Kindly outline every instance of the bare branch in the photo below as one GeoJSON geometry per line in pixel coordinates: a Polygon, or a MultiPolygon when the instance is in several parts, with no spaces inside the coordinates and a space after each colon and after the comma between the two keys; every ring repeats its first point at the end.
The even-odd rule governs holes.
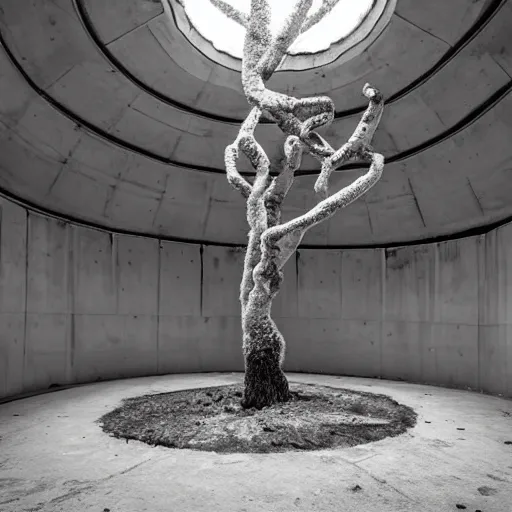
{"type": "Polygon", "coordinates": [[[346,161],[357,159],[362,159],[361,152],[366,153],[370,150],[372,139],[382,116],[384,105],[384,101],[381,93],[376,89],[365,83],[363,90],[363,94],[370,100],[369,105],[362,117],[361,120],[347,143],[329,157],[324,159],[322,166],[322,170],[315,184],[314,188],[320,197],[324,198],[328,197],[328,182],[331,174],[334,169],[346,161]]]}
{"type": "Polygon", "coordinates": [[[270,28],[271,12],[268,0],[251,0],[251,4],[249,17],[249,21],[246,27],[246,33],[244,41],[242,68],[247,67],[252,69],[256,67],[258,63],[265,53],[271,43],[272,39],[270,28]]]}
{"type": "Polygon", "coordinates": [[[258,65],[259,71],[264,80],[269,78],[277,68],[286,55],[289,48],[301,33],[301,29],[314,0],[298,0],[290,15],[286,19],[280,29],[272,40],[270,45],[258,65]]]}
{"type": "MultiPolygon", "coordinates": [[[[265,194],[265,207],[267,211],[268,223],[268,227],[272,227],[280,224],[281,218],[281,206],[293,183],[296,170],[300,168],[302,157],[302,146],[299,139],[294,136],[289,136],[284,145],[285,159],[281,173],[275,178],[265,194]]],[[[278,244],[279,250],[278,259],[279,261],[278,268],[281,269],[299,244],[303,234],[298,233],[298,236],[292,236],[282,240],[278,244]]]]}
{"type": "MultiPolygon", "coordinates": [[[[267,281],[261,280],[258,294],[262,298],[262,286],[270,286],[269,276],[276,278],[282,267],[296,249],[308,229],[330,217],[339,209],[349,204],[366,192],[380,178],[384,163],[382,155],[374,154],[370,144],[381,117],[384,103],[382,96],[377,90],[366,84],[362,92],[371,102],[349,141],[336,151],[313,130],[332,121],[334,114],[334,104],[329,97],[319,97],[299,99],[269,90],[263,85],[278,66],[289,47],[298,36],[307,14],[312,4],[312,0],[299,0],[295,8],[275,38],[270,38],[270,10],[268,0],[252,0],[250,20],[245,38],[242,80],[247,98],[254,107],[242,126],[235,142],[226,148],[226,164],[228,179],[247,199],[247,215],[250,231],[241,289],[241,303],[244,310],[256,285],[255,276],[267,277],[267,281]],[[280,225],[281,204],[292,184],[295,172],[300,165],[303,143],[322,164],[322,170],[314,188],[325,199],[304,215],[280,225]],[[269,175],[270,161],[253,135],[264,109],[288,136],[285,145],[286,160],[279,176],[271,181],[269,175]],[[370,171],[350,185],[327,199],[330,173],[342,162],[355,157],[371,162],[370,171]],[[238,174],[235,163],[240,148],[256,170],[256,178],[252,186],[238,174]]],[[[335,5],[327,0],[321,10],[324,14],[335,5]]]]}
{"type": "Polygon", "coordinates": [[[332,216],[340,209],[350,204],[368,191],[379,179],[382,173],[384,165],[384,157],[376,153],[366,155],[372,161],[369,171],[351,184],[325,200],[305,214],[284,224],[275,226],[268,229],[261,235],[261,258],[253,271],[253,286],[247,298],[246,310],[259,310],[269,314],[272,300],[279,288],[279,284],[282,279],[282,268],[296,248],[307,230],[332,216]]]}
{"type": "Polygon", "coordinates": [[[261,234],[268,228],[267,213],[264,204],[264,195],[268,186],[269,171],[270,163],[266,154],[254,137],[254,132],[261,115],[261,110],[253,108],[244,122],[234,143],[226,148],[226,167],[228,171],[228,181],[231,173],[231,181],[240,185],[240,178],[249,188],[242,185],[245,194],[249,190],[247,201],[247,218],[250,229],[248,245],[244,263],[244,270],[240,290],[240,299],[243,312],[248,300],[249,295],[254,285],[253,276],[253,270],[261,256],[260,248],[261,234]],[[238,156],[238,147],[245,154],[257,172],[252,188],[237,172],[233,173],[234,164],[231,160],[234,153],[232,148],[236,148],[236,156],[238,156]],[[232,165],[229,170],[227,164],[232,165]]]}
{"type": "Polygon", "coordinates": [[[251,193],[252,187],[240,174],[236,166],[236,161],[238,158],[238,144],[236,140],[235,142],[225,148],[225,163],[228,182],[237,190],[241,193],[244,198],[247,199],[251,193]]]}
{"type": "Polygon", "coordinates": [[[370,145],[383,113],[384,101],[382,94],[377,89],[366,83],[363,89],[363,95],[369,99],[370,101],[369,105],[356,129],[349,142],[357,142],[366,146],[370,145]]]}
{"type": "MultiPolygon", "coordinates": [[[[328,194],[328,180],[335,167],[344,161],[355,157],[372,162],[366,181],[357,180],[353,185],[324,200],[308,213],[282,226],[269,227],[264,236],[273,240],[273,250],[277,249],[275,243],[287,236],[283,246],[291,247],[302,238],[304,231],[333,214],[337,209],[347,205],[364,192],[377,181],[382,172],[383,161],[381,155],[374,155],[370,143],[381,117],[384,103],[382,96],[378,90],[366,84],[362,92],[371,102],[349,141],[336,152],[314,129],[330,123],[334,117],[334,104],[329,97],[319,97],[300,99],[266,89],[265,83],[278,66],[289,47],[299,35],[306,16],[312,4],[312,0],[299,0],[294,9],[275,38],[268,44],[270,12],[267,0],[251,0],[251,30],[247,31],[244,50],[247,49],[248,55],[244,54],[242,76],[244,91],[250,103],[268,112],[286,134],[297,137],[307,146],[312,154],[322,162],[322,171],[315,185],[316,192],[325,198],[328,194]],[[264,45],[262,41],[267,41],[268,46],[260,60],[257,64],[256,57],[261,54],[264,45]],[[253,13],[259,16],[257,24],[252,18],[253,13]],[[354,190],[359,192],[352,198],[354,190]]],[[[325,14],[336,5],[334,1],[326,0],[320,11],[325,14]]]]}
{"type": "Polygon", "coordinates": [[[274,179],[272,185],[267,189],[266,198],[268,200],[272,199],[280,204],[286,196],[293,182],[295,171],[300,167],[302,158],[302,146],[298,137],[292,136],[288,136],[284,144],[285,160],[282,169],[278,176],[274,179]]]}
{"type": "Polygon", "coordinates": [[[312,4],[312,0],[299,0],[284,25],[274,39],[270,38],[270,11],[268,0],[252,0],[250,19],[244,42],[244,56],[242,64],[242,84],[249,103],[267,112],[287,135],[293,135],[300,138],[314,156],[321,158],[332,155],[335,151],[319,136],[312,130],[330,123],[334,118],[335,107],[331,99],[325,96],[300,99],[266,89],[265,82],[270,78],[291,45],[300,33],[300,28],[312,4]]]}
{"type": "Polygon", "coordinates": [[[295,230],[282,237],[277,243],[280,250],[277,259],[277,268],[282,269],[291,256],[295,253],[307,230],[295,230]]]}
{"type": "Polygon", "coordinates": [[[315,25],[328,15],[332,10],[339,2],[339,0],[323,0],[322,6],[312,15],[307,18],[304,23],[302,27],[301,33],[304,33],[315,25]]]}
{"type": "Polygon", "coordinates": [[[347,206],[364,194],[380,179],[384,166],[384,159],[383,155],[376,153],[367,153],[367,158],[371,160],[371,165],[369,171],[363,176],[358,178],[350,185],[346,187],[319,203],[313,208],[305,214],[284,224],[270,228],[262,235],[262,245],[273,245],[286,236],[297,230],[304,232],[312,227],[333,216],[338,210],[347,206]]]}
{"type": "Polygon", "coordinates": [[[247,199],[251,195],[252,187],[250,183],[240,175],[236,165],[236,161],[239,156],[239,148],[243,140],[247,138],[253,137],[254,131],[259,121],[261,114],[261,110],[256,107],[251,110],[251,111],[242,125],[235,141],[226,147],[225,152],[225,163],[228,182],[236,189],[240,191],[243,197],[247,199]]]}
{"type": "Polygon", "coordinates": [[[248,16],[244,13],[235,8],[231,5],[227,3],[222,0],[210,0],[210,2],[228,17],[242,26],[247,27],[249,20],[248,16]]]}
{"type": "Polygon", "coordinates": [[[281,205],[292,184],[295,171],[300,167],[302,152],[302,147],[299,140],[295,137],[288,137],[285,143],[285,162],[281,173],[268,184],[268,160],[261,156],[259,161],[260,169],[254,184],[252,192],[247,202],[247,214],[248,222],[251,228],[244,265],[240,298],[243,312],[248,301],[249,295],[254,286],[253,271],[261,258],[261,236],[266,229],[279,223],[281,214],[281,205]]]}
{"type": "MultiPolygon", "coordinates": [[[[335,213],[337,209],[346,206],[366,192],[380,177],[382,170],[379,159],[380,155],[372,156],[370,143],[381,118],[384,105],[383,98],[379,91],[366,84],[363,90],[363,94],[370,99],[370,104],[349,141],[329,157],[323,159],[322,171],[315,185],[315,191],[324,199],[328,197],[328,181],[333,169],[345,161],[356,158],[363,160],[371,159],[372,165],[368,174],[370,185],[365,189],[361,189],[353,199],[347,200],[351,193],[350,186],[343,190],[337,196],[340,202],[338,207],[326,217],[323,216],[333,208],[327,203],[321,203],[315,208],[320,208],[320,215],[316,219],[314,210],[307,213],[311,214],[310,218],[306,215],[297,219],[300,227],[285,232],[284,236],[274,241],[280,249],[277,266],[280,270],[289,258],[296,250],[307,230],[335,213]],[[301,218],[306,222],[301,226],[301,218]]],[[[352,186],[358,187],[361,183],[356,181],[352,186]]],[[[365,186],[363,181],[361,186],[365,186]]]]}
{"type": "Polygon", "coordinates": [[[299,99],[267,89],[265,83],[277,68],[291,45],[302,31],[305,20],[312,26],[337,4],[336,0],[325,0],[320,12],[308,19],[307,15],[314,0],[296,0],[294,10],[274,39],[271,37],[269,0],[251,0],[251,9],[244,42],[244,54],[242,64],[242,81],[244,92],[253,109],[242,126],[234,143],[227,147],[225,155],[228,179],[247,199],[247,218],[250,230],[240,294],[242,309],[243,348],[246,367],[244,404],[260,406],[286,400],[288,396],[288,385],[282,370],[285,345],[284,339],[271,317],[272,300],[278,292],[283,278],[282,267],[297,248],[308,229],[331,217],[340,209],[348,205],[365,193],[377,182],[383,172],[384,156],[373,152],[370,143],[382,115],[383,99],[379,92],[367,84],[362,92],[371,102],[349,141],[336,151],[314,130],[331,122],[334,117],[334,104],[328,96],[299,99]],[[296,171],[300,165],[304,145],[322,164],[322,170],[314,189],[319,193],[327,196],[329,176],[338,164],[354,155],[371,164],[368,172],[348,186],[320,202],[303,215],[281,225],[281,205],[292,184],[296,171]],[[255,140],[254,131],[263,112],[267,113],[288,137],[285,143],[285,160],[280,174],[272,179],[269,174],[270,162],[262,147],[255,140]],[[240,148],[256,170],[256,177],[252,186],[243,179],[235,167],[240,148]]]}

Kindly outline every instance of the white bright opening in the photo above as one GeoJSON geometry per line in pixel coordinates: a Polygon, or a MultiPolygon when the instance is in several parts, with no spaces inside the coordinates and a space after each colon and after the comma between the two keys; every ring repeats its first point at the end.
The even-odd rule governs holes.
{"type": "MultiPolygon", "coordinates": [[[[361,24],[373,5],[373,0],[339,0],[338,4],[321,21],[299,37],[290,49],[289,54],[314,53],[326,50],[334,43],[339,41],[349,35],[361,24]]],[[[211,42],[218,51],[228,53],[233,57],[241,59],[243,54],[243,42],[245,34],[245,28],[229,18],[208,0],[181,0],[190,21],[195,28],[203,37],[211,42]]],[[[284,20],[292,10],[297,0],[271,0],[272,16],[271,27],[273,34],[281,26],[284,20]]],[[[224,0],[240,11],[248,14],[250,9],[250,0],[224,0]]],[[[321,7],[323,0],[315,0],[308,14],[312,15],[321,7]]]]}

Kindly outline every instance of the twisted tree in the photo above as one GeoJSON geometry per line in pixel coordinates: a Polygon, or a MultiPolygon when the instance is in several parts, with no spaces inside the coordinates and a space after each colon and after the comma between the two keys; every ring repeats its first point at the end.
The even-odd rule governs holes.
{"type": "Polygon", "coordinates": [[[240,291],[245,367],[245,387],[242,406],[258,408],[289,400],[288,383],[282,369],[285,352],[285,341],[271,317],[271,304],[281,286],[283,265],[295,251],[307,230],[332,216],[340,209],[351,203],[368,191],[380,178],[384,165],[384,156],[373,151],[371,140],[380,120],[384,104],[383,97],[377,89],[366,83],[362,93],[370,102],[353,135],[336,151],[314,130],[333,121],[335,109],[332,100],[324,96],[300,99],[267,89],[265,84],[277,68],[298,36],[316,23],[331,10],[338,0],[325,0],[315,15],[308,17],[313,0],[299,0],[279,31],[273,36],[270,30],[270,11],[269,0],[252,0],[249,15],[240,12],[221,0],[210,0],[246,28],[243,53],[242,78],[243,90],[252,109],[241,127],[236,140],[225,149],[225,162],[228,182],[247,200],[247,218],[250,230],[240,291]],[[307,151],[321,163],[321,171],[314,187],[320,201],[310,211],[288,222],[281,223],[281,206],[293,182],[295,171],[300,167],[303,151],[307,151]],[[270,176],[270,160],[255,138],[254,131],[264,111],[287,136],[284,146],[285,157],[278,176],[270,176]],[[338,166],[347,161],[369,162],[369,171],[350,185],[330,195],[328,188],[330,175],[338,166]],[[236,165],[240,150],[245,154],[256,172],[252,185],[239,172],[236,165]]]}

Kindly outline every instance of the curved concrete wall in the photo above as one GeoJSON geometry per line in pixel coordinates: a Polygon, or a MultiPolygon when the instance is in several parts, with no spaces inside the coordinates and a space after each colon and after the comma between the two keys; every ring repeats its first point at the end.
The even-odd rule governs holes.
{"type": "MultiPolygon", "coordinates": [[[[0,190],[57,214],[110,229],[211,243],[246,243],[245,205],[239,194],[232,190],[225,177],[224,148],[233,141],[249,108],[241,89],[240,74],[212,62],[194,48],[162,8],[161,2],[150,0],[59,0],[38,3],[32,0],[3,0],[0,15],[0,190]]],[[[383,178],[361,202],[305,234],[304,244],[312,246],[370,245],[406,243],[459,233],[511,217],[512,105],[512,0],[431,0],[427,2],[399,0],[389,26],[367,50],[343,64],[300,72],[277,72],[268,86],[300,97],[316,94],[329,94],[337,108],[336,119],[322,134],[337,148],[351,135],[365,106],[361,90],[364,82],[376,83],[386,96],[386,106],[373,146],[387,158],[383,178]]],[[[312,186],[319,171],[318,163],[306,154],[283,211],[284,220],[295,217],[316,204],[312,186]]],[[[274,123],[259,125],[256,137],[274,163],[283,157],[283,135],[274,123]]],[[[334,191],[360,176],[365,169],[345,169],[331,176],[334,191]]],[[[249,170],[250,165],[242,159],[239,168],[249,170]]]]}
{"type": "MultiPolygon", "coordinates": [[[[238,289],[244,253],[232,248],[177,243],[109,233],[41,216],[0,197],[0,396],[8,396],[56,385],[165,373],[243,370],[238,297],[238,289]]],[[[507,255],[512,249],[512,225],[507,225],[485,235],[435,244],[388,249],[340,250],[302,250],[286,265],[284,288],[274,304],[274,315],[287,340],[286,370],[389,378],[476,389],[512,395],[512,265],[507,265],[507,255]]]]}

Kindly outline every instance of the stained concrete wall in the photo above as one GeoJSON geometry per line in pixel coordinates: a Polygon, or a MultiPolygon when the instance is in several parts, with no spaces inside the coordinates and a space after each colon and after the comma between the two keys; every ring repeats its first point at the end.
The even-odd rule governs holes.
{"type": "MultiPolygon", "coordinates": [[[[246,243],[245,202],[225,179],[224,148],[235,139],[248,110],[239,73],[212,62],[191,44],[156,0],[2,0],[0,12],[0,187],[9,193],[51,211],[112,229],[222,243],[246,243]]],[[[377,85],[386,98],[386,107],[372,145],[387,158],[383,178],[364,198],[343,213],[306,232],[304,244],[321,246],[382,244],[424,239],[435,235],[451,235],[512,216],[511,144],[512,122],[512,1],[458,0],[399,0],[389,25],[367,49],[349,61],[299,72],[277,72],[268,83],[273,91],[292,91],[298,97],[328,94],[336,106],[336,119],[321,134],[337,148],[352,134],[367,103],[360,91],[366,82],[377,85]]],[[[284,218],[296,217],[315,204],[313,187],[319,167],[310,154],[306,156],[285,204],[284,218]]],[[[284,136],[274,122],[258,125],[257,138],[273,163],[282,159],[284,136]]],[[[336,191],[366,172],[363,168],[333,174],[330,186],[336,191]]],[[[240,169],[250,169],[250,164],[240,162],[240,169]]]]}
{"type": "MultiPolygon", "coordinates": [[[[34,213],[0,198],[0,397],[66,384],[163,373],[243,370],[238,294],[243,258],[242,252],[228,247],[191,245],[116,234],[74,225],[34,213]]],[[[389,249],[343,250],[302,250],[286,265],[284,286],[273,307],[275,318],[287,340],[286,370],[389,378],[484,390],[512,396],[512,265],[507,265],[507,256],[512,250],[512,224],[486,235],[436,244],[389,249]]]]}

